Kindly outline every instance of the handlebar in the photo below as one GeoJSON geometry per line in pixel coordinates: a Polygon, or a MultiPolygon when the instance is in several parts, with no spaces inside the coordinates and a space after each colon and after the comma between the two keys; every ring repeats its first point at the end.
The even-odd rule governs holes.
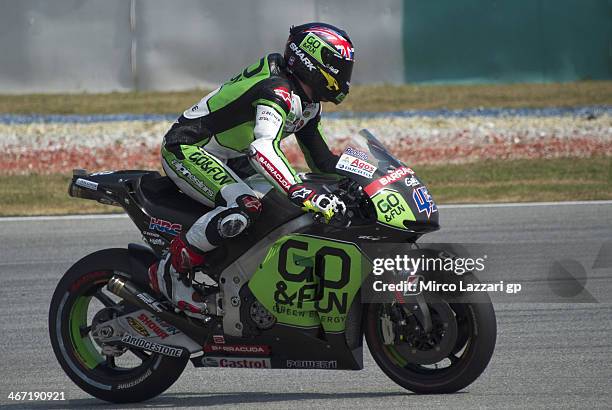
{"type": "MultiPolygon", "coordinates": [[[[349,226],[358,219],[370,219],[369,205],[370,203],[369,198],[364,192],[362,186],[358,183],[348,178],[344,178],[333,184],[323,184],[322,189],[339,197],[344,203],[346,207],[346,214],[336,214],[328,224],[334,226],[342,228],[349,226]]],[[[322,215],[316,215],[314,220],[323,224],[324,222],[322,215]]]]}

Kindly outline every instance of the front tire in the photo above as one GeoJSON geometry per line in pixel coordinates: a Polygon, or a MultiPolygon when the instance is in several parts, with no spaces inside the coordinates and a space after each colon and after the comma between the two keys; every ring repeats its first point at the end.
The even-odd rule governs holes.
{"type": "Polygon", "coordinates": [[[49,314],[49,328],[51,343],[56,357],[66,374],[84,391],[100,399],[115,403],[140,402],[159,395],[171,386],[181,376],[189,357],[175,358],[131,349],[119,357],[105,356],[91,336],[91,327],[92,317],[105,308],[126,303],[104,289],[113,275],[120,275],[129,279],[132,266],[127,249],[106,249],[86,256],[71,267],[61,279],[52,297],[49,314]]]}
{"type": "MultiPolygon", "coordinates": [[[[465,297],[455,298],[452,303],[447,303],[436,294],[436,303],[427,303],[434,319],[436,315],[436,308],[441,312],[452,308],[451,321],[455,320],[450,327],[453,339],[450,341],[453,345],[446,358],[435,363],[430,363],[426,360],[428,351],[419,356],[418,350],[430,348],[427,344],[411,346],[407,349],[399,343],[395,344],[384,344],[381,317],[389,308],[390,304],[370,304],[366,306],[364,329],[367,343],[373,358],[386,375],[402,387],[419,394],[431,394],[454,393],[468,386],[480,376],[487,366],[493,354],[496,341],[496,318],[490,299],[486,294],[477,295],[478,300],[474,300],[474,294],[469,300],[465,297]],[[416,354],[410,358],[410,353],[416,354]]],[[[449,322],[438,328],[449,328],[449,322]]]]}

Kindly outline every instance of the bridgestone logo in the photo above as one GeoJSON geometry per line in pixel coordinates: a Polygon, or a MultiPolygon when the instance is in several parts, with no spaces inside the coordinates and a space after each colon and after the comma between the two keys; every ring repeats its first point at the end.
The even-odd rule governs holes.
{"type": "Polygon", "coordinates": [[[176,357],[180,357],[183,351],[184,350],[167,346],[166,346],[152,342],[140,338],[134,337],[128,334],[126,334],[122,337],[121,342],[140,348],[156,353],[159,353],[167,356],[176,357]]]}
{"type": "Polygon", "coordinates": [[[360,151],[351,147],[347,147],[344,152],[345,153],[352,156],[356,157],[362,160],[367,161],[368,159],[368,155],[366,152],[360,151]]]}
{"type": "Polygon", "coordinates": [[[126,389],[134,386],[141,383],[143,381],[147,378],[153,373],[150,369],[146,369],[148,370],[142,375],[136,379],[132,381],[126,383],[122,383],[118,385],[117,384],[117,389],[126,389]]]}

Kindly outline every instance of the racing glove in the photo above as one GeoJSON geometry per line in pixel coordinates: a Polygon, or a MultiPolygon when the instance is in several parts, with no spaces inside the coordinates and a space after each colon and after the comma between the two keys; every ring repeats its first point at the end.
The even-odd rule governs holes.
{"type": "Polygon", "coordinates": [[[317,194],[315,190],[302,184],[296,184],[290,187],[288,194],[289,199],[295,204],[299,206],[305,211],[314,213],[323,217],[325,223],[329,223],[336,215],[344,215],[346,211],[346,205],[339,197],[331,193],[317,194]]]}

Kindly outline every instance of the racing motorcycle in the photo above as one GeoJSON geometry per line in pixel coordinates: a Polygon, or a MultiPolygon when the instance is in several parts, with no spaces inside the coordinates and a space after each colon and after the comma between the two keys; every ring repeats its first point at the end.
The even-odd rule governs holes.
{"type": "MultiPolygon", "coordinates": [[[[372,261],[386,245],[410,251],[422,235],[439,229],[437,206],[414,171],[392,156],[371,133],[364,129],[347,140],[348,144],[337,165],[337,177],[306,174],[304,180],[342,198],[348,207],[343,223],[322,224],[289,202],[259,175],[245,179],[262,200],[263,210],[258,222],[211,253],[205,265],[190,273],[198,295],[207,306],[205,319],[195,319],[184,314],[150,287],[146,269],[165,254],[173,237],[191,226],[207,209],[178,190],[171,180],[155,171],[132,170],[91,173],[76,169],[69,187],[70,196],[122,207],[142,233],[147,246],[136,244],[94,252],[77,261],[62,277],[52,297],[49,315],[49,331],[53,350],[63,370],[84,391],[100,399],[116,403],[144,401],[162,393],[177,380],[190,360],[195,367],[226,367],[246,369],[302,369],[359,370],[363,368],[363,336],[376,363],[397,384],[416,393],[452,393],[469,385],[483,372],[492,356],[496,339],[496,318],[490,299],[485,292],[477,299],[430,292],[371,301],[363,297],[372,271],[372,261]]],[[[463,280],[477,280],[465,274],[463,280]]]]}

